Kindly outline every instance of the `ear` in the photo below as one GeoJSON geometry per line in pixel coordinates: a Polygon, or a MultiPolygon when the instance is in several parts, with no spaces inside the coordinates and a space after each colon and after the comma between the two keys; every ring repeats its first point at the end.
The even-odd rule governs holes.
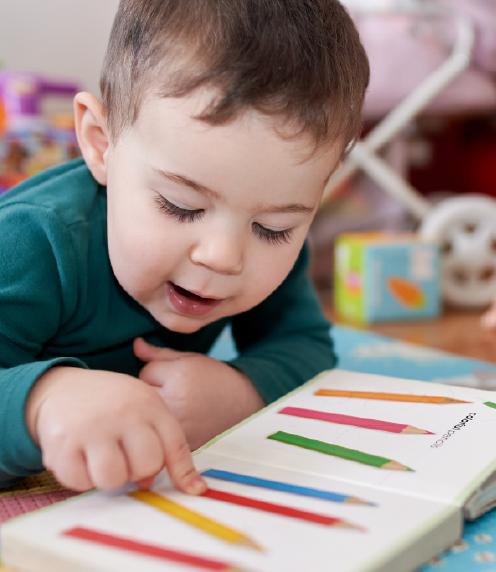
{"type": "Polygon", "coordinates": [[[109,139],[106,120],[103,110],[102,103],[94,96],[87,92],[81,92],[76,95],[74,99],[74,114],[76,131],[78,143],[85,161],[88,167],[96,180],[102,185],[107,185],[106,152],[109,146],[109,139]]]}

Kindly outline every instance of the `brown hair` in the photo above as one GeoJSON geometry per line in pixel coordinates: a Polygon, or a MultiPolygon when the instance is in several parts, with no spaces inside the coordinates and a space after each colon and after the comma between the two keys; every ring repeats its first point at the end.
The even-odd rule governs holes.
{"type": "Polygon", "coordinates": [[[137,119],[143,99],[152,92],[164,97],[181,97],[201,86],[216,87],[219,94],[197,118],[212,124],[226,123],[244,110],[251,107],[265,114],[281,116],[296,125],[298,132],[309,132],[317,144],[339,137],[345,145],[358,135],[361,123],[360,114],[369,77],[368,61],[355,27],[349,15],[337,0],[121,0],[113,26],[101,76],[101,89],[111,135],[114,139],[137,119]]]}

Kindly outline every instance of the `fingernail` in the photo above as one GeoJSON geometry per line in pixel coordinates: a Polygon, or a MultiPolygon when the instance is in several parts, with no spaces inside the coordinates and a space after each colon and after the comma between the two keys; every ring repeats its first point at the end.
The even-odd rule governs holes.
{"type": "Polygon", "coordinates": [[[199,476],[196,476],[187,486],[187,492],[191,494],[197,495],[203,493],[207,489],[207,485],[205,481],[199,476]]]}

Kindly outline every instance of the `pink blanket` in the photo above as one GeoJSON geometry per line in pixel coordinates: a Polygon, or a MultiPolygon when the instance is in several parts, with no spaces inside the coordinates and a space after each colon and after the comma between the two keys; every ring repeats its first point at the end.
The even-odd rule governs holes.
{"type": "Polygon", "coordinates": [[[365,105],[365,118],[375,119],[383,116],[408,94],[418,87],[423,80],[444,62],[451,52],[456,34],[456,20],[461,16],[469,18],[473,23],[476,35],[472,65],[430,104],[426,112],[438,114],[452,114],[475,113],[496,109],[496,0],[440,0],[450,8],[446,16],[432,20],[404,15],[379,13],[366,15],[355,12],[354,16],[371,63],[371,82],[365,105]]]}
{"type": "Polygon", "coordinates": [[[26,493],[9,496],[0,496],[0,524],[13,517],[36,510],[68,498],[76,494],[70,491],[60,490],[59,491],[35,493],[26,493]]]}

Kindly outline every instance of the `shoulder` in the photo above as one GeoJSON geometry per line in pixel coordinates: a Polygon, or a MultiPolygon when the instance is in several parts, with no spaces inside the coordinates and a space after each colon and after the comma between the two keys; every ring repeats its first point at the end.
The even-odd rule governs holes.
{"type": "Polygon", "coordinates": [[[106,196],[105,189],[99,186],[91,174],[83,161],[78,159],[58,166],[29,179],[0,197],[0,221],[6,216],[10,218],[15,217],[34,219],[40,218],[48,222],[47,218],[53,221],[58,220],[60,224],[67,227],[105,216],[105,206],[106,196]]]}
{"type": "Polygon", "coordinates": [[[0,243],[0,269],[4,274],[9,267],[13,275],[18,277],[23,272],[43,272],[47,274],[53,272],[74,278],[80,271],[81,263],[87,258],[87,254],[95,236],[100,237],[105,226],[106,210],[106,196],[105,189],[99,186],[83,162],[76,160],[56,167],[28,180],[0,197],[0,227],[2,231],[0,243]]]}

